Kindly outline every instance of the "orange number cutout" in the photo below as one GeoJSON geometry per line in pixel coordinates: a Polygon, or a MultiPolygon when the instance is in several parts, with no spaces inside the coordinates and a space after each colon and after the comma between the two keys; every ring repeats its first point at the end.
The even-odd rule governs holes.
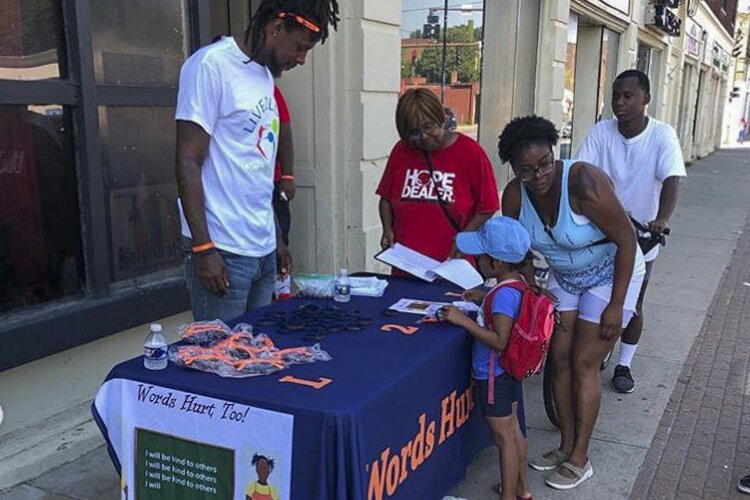
{"type": "Polygon", "coordinates": [[[323,377],[319,377],[319,381],[315,381],[304,379],[298,378],[293,376],[287,375],[278,380],[281,382],[293,383],[304,386],[311,387],[317,390],[321,389],[333,381],[331,379],[323,377]]]}
{"type": "Polygon", "coordinates": [[[386,324],[381,327],[381,331],[388,332],[395,330],[399,331],[406,335],[410,335],[418,331],[420,328],[413,326],[406,326],[398,324],[386,324]]]}

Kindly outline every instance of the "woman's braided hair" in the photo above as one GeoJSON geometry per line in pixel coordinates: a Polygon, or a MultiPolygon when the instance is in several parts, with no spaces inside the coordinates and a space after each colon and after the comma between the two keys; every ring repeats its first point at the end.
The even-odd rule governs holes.
{"type": "MultiPolygon", "coordinates": [[[[317,24],[320,29],[315,35],[316,39],[324,43],[329,33],[328,28],[330,24],[335,31],[338,25],[339,17],[339,8],[337,0],[263,0],[255,13],[250,19],[250,24],[245,34],[245,44],[250,43],[254,54],[265,44],[265,34],[263,28],[270,21],[277,18],[279,13],[287,13],[299,15],[317,24]]],[[[285,17],[284,22],[287,30],[303,28],[291,17],[285,17]]]]}

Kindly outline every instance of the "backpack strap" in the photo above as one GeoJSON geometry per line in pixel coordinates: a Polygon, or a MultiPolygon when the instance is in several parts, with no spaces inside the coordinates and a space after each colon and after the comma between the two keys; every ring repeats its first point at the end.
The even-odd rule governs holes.
{"type": "MultiPolygon", "coordinates": [[[[492,308],[493,301],[496,294],[501,288],[508,287],[513,288],[523,293],[529,288],[522,276],[520,280],[513,279],[505,280],[497,284],[485,297],[482,305],[485,327],[494,332],[494,322],[492,308]]],[[[488,385],[488,405],[494,405],[495,359],[497,356],[497,351],[490,350],[489,362],[488,385]]]]}

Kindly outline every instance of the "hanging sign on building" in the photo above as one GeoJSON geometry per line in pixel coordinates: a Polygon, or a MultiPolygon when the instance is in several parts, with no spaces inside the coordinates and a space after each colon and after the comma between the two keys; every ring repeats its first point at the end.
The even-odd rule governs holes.
{"type": "Polygon", "coordinates": [[[720,44],[714,42],[712,47],[711,54],[711,64],[719,71],[727,75],[729,69],[730,63],[730,57],[728,52],[722,48],[720,44]]]}
{"type": "Polygon", "coordinates": [[[698,58],[700,54],[700,38],[702,30],[696,23],[688,19],[689,24],[685,34],[685,45],[684,49],[687,54],[692,56],[698,58]]]}

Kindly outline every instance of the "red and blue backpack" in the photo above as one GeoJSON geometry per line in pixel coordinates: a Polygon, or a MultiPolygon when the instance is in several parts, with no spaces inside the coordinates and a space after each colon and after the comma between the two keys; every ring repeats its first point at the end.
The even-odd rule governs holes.
{"type": "MultiPolygon", "coordinates": [[[[541,371],[545,359],[549,349],[551,339],[556,323],[556,304],[551,297],[543,293],[536,287],[529,286],[524,280],[507,280],[497,284],[485,297],[482,305],[486,329],[494,330],[492,306],[496,293],[504,287],[510,287],[523,293],[518,317],[514,323],[506,348],[500,353],[500,363],[505,372],[514,379],[521,380],[541,371]]],[[[491,352],[489,372],[489,404],[494,404],[494,387],[495,355],[491,352]]]]}

